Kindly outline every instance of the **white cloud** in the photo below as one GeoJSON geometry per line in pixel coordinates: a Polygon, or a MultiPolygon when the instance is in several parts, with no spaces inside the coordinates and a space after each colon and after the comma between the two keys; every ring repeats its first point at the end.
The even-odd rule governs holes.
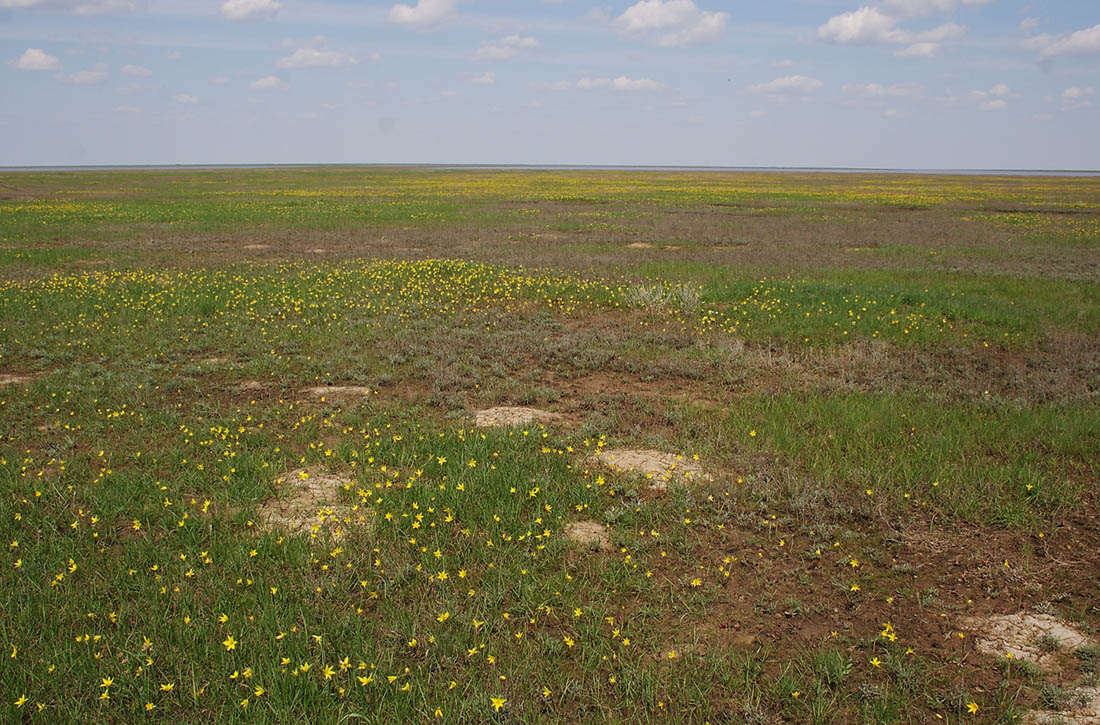
{"type": "Polygon", "coordinates": [[[898,109],[890,108],[885,110],[883,114],[884,117],[889,119],[892,118],[897,118],[902,116],[902,113],[898,109]]]}
{"type": "Polygon", "coordinates": [[[276,63],[276,67],[282,69],[323,68],[335,68],[356,65],[359,61],[356,57],[336,51],[311,48],[300,48],[290,55],[280,58],[276,63]]]}
{"type": "Polygon", "coordinates": [[[1080,87],[1071,87],[1062,92],[1061,98],[1062,104],[1068,109],[1072,109],[1088,107],[1092,105],[1090,97],[1094,95],[1095,89],[1091,87],[1084,88],[1080,87]]]}
{"type": "Polygon", "coordinates": [[[455,0],[417,0],[416,5],[396,4],[389,10],[388,18],[391,22],[419,29],[429,29],[436,26],[452,14],[455,4],[455,0]]]}
{"type": "Polygon", "coordinates": [[[768,112],[761,110],[754,110],[749,113],[749,117],[755,119],[762,118],[766,116],[768,112]]]}
{"type": "Polygon", "coordinates": [[[899,37],[903,34],[895,28],[898,20],[872,7],[864,7],[857,10],[832,17],[818,29],[818,38],[829,43],[858,45],[863,44],[901,43],[907,42],[899,37]]]}
{"type": "Polygon", "coordinates": [[[10,65],[17,70],[30,71],[55,71],[61,69],[61,64],[58,58],[47,53],[44,50],[36,48],[29,48],[16,60],[11,62],[10,65]]]}
{"type": "Polygon", "coordinates": [[[129,64],[121,67],[121,71],[126,74],[135,77],[148,77],[152,75],[152,71],[145,67],[129,64]]]}
{"type": "Polygon", "coordinates": [[[804,95],[814,92],[825,85],[822,81],[802,75],[794,75],[779,78],[767,83],[750,86],[750,92],[760,93],[775,97],[782,97],[788,95],[804,95]]]}
{"type": "Polygon", "coordinates": [[[1040,59],[1044,60],[1059,56],[1074,55],[1100,55],[1100,23],[1092,27],[1056,37],[1046,35],[1035,36],[1024,41],[1024,46],[1040,50],[1040,59]]]}
{"type": "Polygon", "coordinates": [[[634,79],[622,76],[613,79],[601,78],[582,78],[574,85],[579,90],[592,90],[607,89],[625,92],[652,91],[661,91],[666,87],[662,84],[649,78],[634,79]]]}
{"type": "Polygon", "coordinates": [[[1018,97],[1017,95],[1012,93],[1011,88],[1007,85],[1003,83],[998,83],[988,90],[976,90],[971,92],[967,97],[970,102],[977,104],[978,108],[983,111],[1002,111],[1008,108],[1008,99],[1018,97]]]}
{"type": "Polygon", "coordinates": [[[218,76],[210,79],[210,83],[217,85],[225,85],[230,83],[231,79],[226,76],[218,76]]]}
{"type": "Polygon", "coordinates": [[[102,69],[80,71],[69,75],[58,74],[57,78],[63,82],[73,85],[98,85],[107,81],[109,76],[108,72],[102,69]]]}
{"type": "Polygon", "coordinates": [[[1031,30],[1036,27],[1040,24],[1040,19],[1032,17],[1028,17],[1021,21],[1019,25],[1019,29],[1024,31],[1031,30]]]}
{"type": "Polygon", "coordinates": [[[993,0],[883,0],[881,7],[887,13],[893,16],[903,18],[913,18],[922,17],[934,14],[948,14],[960,7],[977,7],[987,4],[993,0]]]}
{"type": "Polygon", "coordinates": [[[924,95],[924,87],[918,84],[894,84],[887,87],[877,83],[862,84],[858,83],[850,83],[843,86],[841,90],[845,95],[858,96],[868,98],[883,98],[887,97],[904,98],[918,98],[924,95]]]}
{"type": "Polygon", "coordinates": [[[533,49],[539,46],[538,40],[533,37],[524,37],[517,35],[510,35],[495,41],[483,41],[473,57],[482,60],[504,60],[514,57],[519,54],[521,50],[533,49]]]}
{"type": "Polygon", "coordinates": [[[277,0],[228,0],[220,7],[220,12],[226,19],[237,21],[251,21],[274,18],[276,14],[283,5],[277,0]]]}
{"type": "Polygon", "coordinates": [[[136,114],[141,112],[141,109],[133,106],[125,105],[120,105],[115,108],[115,111],[119,113],[136,114]]]}
{"type": "Polygon", "coordinates": [[[477,85],[495,85],[495,74],[491,72],[486,72],[486,73],[472,77],[470,82],[477,85]]]}
{"type": "Polygon", "coordinates": [[[645,91],[656,92],[663,91],[666,87],[663,83],[647,78],[634,79],[624,76],[620,76],[616,78],[603,78],[585,77],[575,82],[566,81],[564,80],[551,83],[536,83],[531,86],[557,91],[575,90],[609,90],[623,92],[640,92],[645,91]]]}
{"type": "Polygon", "coordinates": [[[730,16],[727,12],[706,11],[700,10],[693,0],[639,0],[613,22],[621,33],[654,36],[657,45],[664,47],[682,47],[715,40],[724,33],[730,16]]]}
{"type": "Polygon", "coordinates": [[[173,101],[180,104],[189,105],[197,104],[199,100],[198,98],[192,95],[184,94],[177,94],[173,96],[173,101]]]}
{"type": "Polygon", "coordinates": [[[843,45],[906,45],[893,54],[902,58],[929,58],[936,54],[940,43],[965,36],[966,28],[953,23],[946,23],[928,31],[912,32],[898,27],[899,20],[920,17],[938,12],[950,12],[960,6],[975,6],[984,4],[992,0],[885,0],[877,6],[867,6],[832,17],[818,29],[818,38],[825,42],[843,45]]]}
{"type": "Polygon", "coordinates": [[[934,57],[939,48],[939,44],[935,42],[918,42],[895,51],[894,56],[901,58],[930,58],[934,57]]]}
{"type": "Polygon", "coordinates": [[[249,83],[250,88],[258,90],[284,89],[288,87],[288,83],[278,76],[270,75],[249,83]]]}
{"type": "Polygon", "coordinates": [[[80,15],[90,15],[116,13],[136,12],[146,7],[146,0],[0,0],[0,9],[39,9],[62,13],[80,15]]]}

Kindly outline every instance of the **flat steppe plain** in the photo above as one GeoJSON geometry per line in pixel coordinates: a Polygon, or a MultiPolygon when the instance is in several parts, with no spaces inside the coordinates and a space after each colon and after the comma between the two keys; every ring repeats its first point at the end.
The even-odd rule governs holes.
{"type": "Polygon", "coordinates": [[[821,174],[375,169],[309,169],[29,172],[0,174],[0,527],[7,557],[0,565],[0,712],[7,721],[364,722],[1100,723],[1100,180],[1089,178],[821,174]]]}

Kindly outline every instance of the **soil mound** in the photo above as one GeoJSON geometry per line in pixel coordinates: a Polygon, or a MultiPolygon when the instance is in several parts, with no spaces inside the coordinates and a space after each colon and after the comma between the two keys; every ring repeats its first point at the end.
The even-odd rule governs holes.
{"type": "Polygon", "coordinates": [[[652,488],[663,489],[672,481],[686,482],[711,480],[695,460],[680,455],[652,450],[612,449],[596,453],[595,460],[617,472],[632,472],[644,475],[650,482],[652,488]]]}
{"type": "Polygon", "coordinates": [[[496,407],[476,412],[475,420],[477,427],[506,427],[526,425],[533,423],[550,423],[561,420],[561,416],[555,413],[527,407],[496,407]]]}
{"type": "Polygon", "coordinates": [[[1008,656],[1041,665],[1059,650],[1075,650],[1089,643],[1086,637],[1058,617],[1043,614],[1019,613],[988,618],[972,618],[966,621],[967,626],[979,632],[977,643],[978,651],[995,656],[1008,656]]]}
{"type": "Polygon", "coordinates": [[[566,524],[565,533],[568,538],[583,547],[593,550],[610,551],[612,548],[610,538],[606,527],[593,521],[580,521],[566,524]]]}
{"type": "Polygon", "coordinates": [[[258,510],[258,518],[261,524],[270,529],[285,529],[292,533],[310,532],[316,528],[331,527],[366,521],[365,517],[352,515],[351,506],[340,502],[340,493],[352,480],[316,469],[299,469],[285,474],[276,481],[279,491],[275,498],[264,502],[258,510]]]}

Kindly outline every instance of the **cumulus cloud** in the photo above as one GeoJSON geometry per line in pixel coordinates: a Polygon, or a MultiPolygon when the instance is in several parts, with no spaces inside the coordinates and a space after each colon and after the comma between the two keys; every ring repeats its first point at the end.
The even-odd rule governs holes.
{"type": "Polygon", "coordinates": [[[57,78],[65,83],[84,86],[89,85],[98,85],[106,82],[109,76],[108,72],[102,68],[96,68],[98,69],[81,71],[70,74],[58,74],[57,78]]]}
{"type": "Polygon", "coordinates": [[[621,92],[656,92],[663,91],[666,86],[659,82],[649,78],[642,78],[634,79],[624,76],[620,76],[616,78],[603,78],[585,77],[575,82],[565,81],[559,81],[548,84],[535,84],[535,86],[557,91],[574,90],[609,90],[621,92]]]}
{"type": "Polygon", "coordinates": [[[921,17],[935,13],[950,12],[961,6],[976,6],[985,4],[991,0],[886,0],[875,6],[867,6],[829,18],[818,30],[818,38],[825,42],[843,45],[905,45],[894,54],[899,57],[925,58],[934,56],[941,43],[963,37],[967,29],[954,23],[946,23],[928,31],[914,32],[898,27],[901,20],[921,17]]]}
{"type": "Polygon", "coordinates": [[[968,96],[969,101],[976,104],[981,111],[1000,111],[1007,110],[1008,106],[1008,99],[1014,97],[1010,87],[1006,84],[1002,83],[998,83],[988,90],[976,90],[971,92],[968,96]]]}
{"type": "Polygon", "coordinates": [[[1063,106],[1068,109],[1072,109],[1088,107],[1092,105],[1090,97],[1093,96],[1095,91],[1093,87],[1081,88],[1083,87],[1071,87],[1062,92],[1061,98],[1063,106]]]}
{"type": "Polygon", "coordinates": [[[699,10],[693,0],[640,0],[615,19],[614,24],[621,33],[643,35],[653,38],[658,45],[664,47],[683,47],[713,41],[724,33],[730,16],[725,12],[699,10]]]}
{"type": "Polygon", "coordinates": [[[1100,23],[1092,27],[1057,36],[1043,35],[1035,36],[1024,41],[1024,47],[1040,50],[1040,60],[1047,60],[1058,56],[1095,55],[1100,55],[1100,23]]]}
{"type": "Polygon", "coordinates": [[[884,13],[874,7],[864,7],[857,10],[832,17],[818,29],[818,37],[823,41],[839,44],[869,44],[905,42],[899,38],[902,32],[896,29],[897,19],[884,13]]]}
{"type": "Polygon", "coordinates": [[[288,83],[277,75],[270,75],[256,80],[250,83],[249,87],[256,90],[263,90],[284,89],[288,87],[288,83]]]}
{"type": "Polygon", "coordinates": [[[454,12],[455,0],[417,0],[416,5],[396,4],[389,10],[388,18],[390,22],[418,29],[430,29],[438,25],[454,12]]]}
{"type": "Polygon", "coordinates": [[[274,18],[276,14],[283,5],[277,0],[227,0],[220,8],[221,15],[229,20],[240,21],[251,21],[274,18]]]}
{"type": "Polygon", "coordinates": [[[820,80],[802,75],[793,75],[778,78],[770,82],[750,86],[749,91],[775,97],[784,97],[788,95],[807,95],[823,87],[824,83],[820,80]]]}
{"type": "Polygon", "coordinates": [[[495,85],[495,74],[491,72],[486,72],[486,73],[472,77],[470,82],[477,85],[495,85]]]}
{"type": "Polygon", "coordinates": [[[276,67],[282,69],[325,68],[334,68],[350,66],[358,64],[359,59],[353,56],[336,51],[312,48],[299,48],[290,55],[280,58],[276,63],[276,67]]]}
{"type": "Polygon", "coordinates": [[[11,62],[10,65],[17,70],[30,71],[55,71],[60,70],[61,64],[58,58],[47,53],[44,50],[36,48],[28,48],[19,58],[11,62]]]}
{"type": "Polygon", "coordinates": [[[152,71],[144,67],[131,64],[122,66],[121,71],[125,74],[135,77],[145,78],[152,75],[152,71]]]}
{"type": "Polygon", "coordinates": [[[127,105],[120,105],[115,108],[115,111],[119,113],[136,114],[141,112],[141,109],[133,106],[127,105]]]}
{"type": "Polygon", "coordinates": [[[841,90],[846,95],[867,98],[884,98],[888,97],[901,98],[917,98],[922,96],[924,92],[923,86],[916,84],[895,84],[888,86],[884,86],[878,83],[850,83],[844,85],[841,90]]]}
{"type": "Polygon", "coordinates": [[[173,96],[173,101],[180,104],[187,105],[193,105],[198,103],[199,99],[192,95],[180,93],[173,96]]]}
{"type": "Polygon", "coordinates": [[[482,42],[475,54],[475,58],[481,60],[505,60],[516,56],[523,50],[539,47],[539,41],[533,37],[522,37],[518,35],[509,35],[498,40],[482,42]]]}
{"type": "Polygon", "coordinates": [[[113,13],[123,13],[140,11],[146,7],[146,0],[0,0],[0,9],[38,9],[77,15],[91,15],[113,13]]]}
{"type": "Polygon", "coordinates": [[[915,43],[895,51],[894,56],[901,58],[931,58],[935,56],[939,48],[939,43],[926,41],[915,43]]]}
{"type": "Polygon", "coordinates": [[[923,17],[934,14],[948,14],[961,7],[976,7],[988,4],[993,0],[884,0],[880,5],[884,11],[893,16],[903,18],[914,18],[923,17]]]}

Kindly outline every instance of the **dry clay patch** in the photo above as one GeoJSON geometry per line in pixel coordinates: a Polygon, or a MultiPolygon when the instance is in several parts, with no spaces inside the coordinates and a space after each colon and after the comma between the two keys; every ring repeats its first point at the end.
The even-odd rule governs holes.
{"type": "Polygon", "coordinates": [[[36,376],[30,375],[0,374],[0,386],[11,385],[20,385],[27,384],[33,381],[36,376]]]}
{"type": "Polygon", "coordinates": [[[317,386],[308,388],[301,391],[307,395],[325,401],[332,399],[348,400],[365,397],[370,395],[374,392],[371,388],[363,386],[317,386]]]}
{"type": "Polygon", "coordinates": [[[1080,688],[1070,696],[1075,703],[1074,709],[1052,713],[1037,711],[1029,711],[1023,722],[1035,725],[1100,725],[1100,688],[1080,688]]]}
{"type": "Polygon", "coordinates": [[[593,459],[617,472],[636,473],[644,476],[652,489],[664,490],[670,482],[706,482],[712,479],[695,460],[679,455],[653,450],[612,449],[597,452],[593,459]]]}
{"type": "Polygon", "coordinates": [[[311,531],[316,527],[333,527],[351,524],[364,524],[370,520],[363,514],[356,515],[351,506],[340,501],[341,492],[349,487],[351,480],[317,469],[298,469],[288,473],[276,480],[279,491],[276,497],[263,503],[258,510],[258,520],[267,529],[285,529],[292,533],[311,531]]]}
{"type": "MultiPolygon", "coordinates": [[[[1045,667],[1055,666],[1060,652],[1072,652],[1092,644],[1087,637],[1061,619],[1050,615],[1023,612],[1015,614],[983,618],[968,618],[963,625],[978,632],[977,649],[985,654],[1027,661],[1045,667]]],[[[1077,725],[1100,725],[1100,688],[1091,687],[1077,689],[1070,697],[1075,709],[1053,713],[1034,711],[1028,713],[1025,722],[1038,724],[1059,722],[1077,725]]]]}
{"type": "Polygon", "coordinates": [[[506,427],[527,425],[533,423],[541,423],[545,424],[562,421],[561,415],[547,411],[526,407],[510,407],[504,406],[477,411],[475,415],[475,422],[478,427],[506,427]]]}
{"type": "Polygon", "coordinates": [[[605,526],[593,521],[579,521],[566,524],[565,533],[569,539],[585,548],[607,552],[612,551],[611,539],[605,526]]]}

